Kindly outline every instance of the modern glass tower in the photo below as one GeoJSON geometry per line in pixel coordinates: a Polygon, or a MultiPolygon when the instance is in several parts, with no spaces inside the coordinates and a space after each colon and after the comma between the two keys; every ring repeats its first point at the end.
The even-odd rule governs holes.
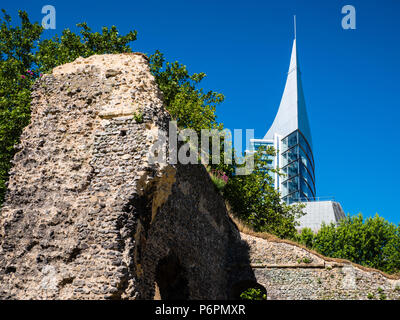
{"type": "Polygon", "coordinates": [[[293,44],[289,68],[286,83],[278,111],[272,124],[263,139],[251,139],[251,148],[248,152],[253,152],[261,146],[274,146],[277,155],[272,159],[268,157],[265,161],[274,168],[279,168],[283,176],[274,173],[275,188],[279,190],[283,201],[289,204],[303,201],[305,215],[299,218],[297,229],[310,228],[314,231],[318,231],[322,224],[336,223],[346,216],[339,202],[332,200],[320,200],[316,198],[315,175],[315,166],[313,154],[312,140],[303,91],[296,44],[296,29],[293,44]]]}
{"type": "Polygon", "coordinates": [[[287,203],[314,201],[316,196],[315,179],[315,166],[312,148],[312,141],[301,80],[301,74],[299,65],[295,37],[293,44],[288,74],[285,87],[278,111],[272,125],[266,134],[263,139],[251,139],[252,151],[256,150],[261,146],[273,146],[276,151],[276,155],[272,162],[272,166],[280,168],[284,176],[275,175],[275,186],[281,193],[283,201],[287,203]]]}

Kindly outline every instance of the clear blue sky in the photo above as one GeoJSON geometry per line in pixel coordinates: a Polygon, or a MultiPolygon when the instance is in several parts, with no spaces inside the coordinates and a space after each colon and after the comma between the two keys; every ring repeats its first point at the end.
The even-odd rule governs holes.
{"type": "Polygon", "coordinates": [[[275,1],[170,0],[90,1],[27,1],[15,0],[0,4],[13,16],[18,8],[26,10],[33,21],[42,19],[41,7],[49,3],[57,9],[57,27],[55,31],[44,31],[46,37],[62,31],[66,27],[73,29],[76,23],[86,21],[96,32],[102,26],[116,25],[123,34],[133,29],[138,30],[138,40],[133,43],[133,50],[152,54],[157,48],[165,54],[168,60],[177,60],[188,66],[190,72],[205,72],[207,76],[203,86],[225,94],[226,100],[217,110],[218,118],[228,128],[255,128],[255,137],[262,138],[273,121],[283,91],[293,37],[293,15],[297,14],[297,42],[304,89],[313,138],[318,196],[334,196],[342,205],[346,213],[355,214],[360,212],[369,217],[377,212],[391,222],[400,223],[400,171],[393,170],[400,157],[400,99],[400,35],[400,0],[294,1],[285,0],[275,1]],[[344,30],[341,26],[341,8],[348,3],[356,8],[356,30],[344,30]]]}

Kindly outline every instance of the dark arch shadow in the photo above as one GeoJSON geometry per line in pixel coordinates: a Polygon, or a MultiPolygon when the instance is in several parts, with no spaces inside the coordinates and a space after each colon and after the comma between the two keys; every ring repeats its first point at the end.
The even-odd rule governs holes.
{"type": "Polygon", "coordinates": [[[189,297],[189,290],[188,283],[185,270],[182,266],[178,258],[175,254],[170,254],[162,259],[157,263],[155,279],[159,289],[161,300],[187,300],[189,297]]]}

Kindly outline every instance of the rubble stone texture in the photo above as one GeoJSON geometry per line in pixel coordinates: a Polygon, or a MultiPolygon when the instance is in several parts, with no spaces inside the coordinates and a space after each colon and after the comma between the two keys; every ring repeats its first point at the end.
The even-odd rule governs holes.
{"type": "Polygon", "coordinates": [[[32,121],[24,130],[14,158],[5,202],[0,214],[0,299],[222,299],[237,298],[244,289],[255,286],[267,291],[269,299],[313,299],[336,298],[366,299],[368,294],[386,294],[388,298],[399,298],[398,282],[373,271],[365,271],[348,264],[340,266],[294,245],[269,241],[240,233],[228,215],[224,203],[202,165],[150,164],[148,151],[156,144],[159,130],[167,131],[170,117],[163,107],[162,96],[150,71],[147,59],[143,54],[97,55],[58,67],[35,83],[32,95],[32,121]]]}

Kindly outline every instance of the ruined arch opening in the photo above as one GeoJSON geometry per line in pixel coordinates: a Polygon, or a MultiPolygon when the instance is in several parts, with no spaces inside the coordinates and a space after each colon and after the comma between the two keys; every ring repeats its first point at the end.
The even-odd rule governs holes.
{"type": "Polygon", "coordinates": [[[171,254],[166,257],[160,260],[156,268],[156,274],[155,279],[158,287],[160,298],[163,300],[185,300],[189,299],[189,293],[188,282],[186,278],[186,273],[178,258],[175,254],[171,254]]]}
{"type": "Polygon", "coordinates": [[[241,300],[241,294],[247,290],[250,289],[257,289],[261,297],[263,295],[267,296],[267,291],[265,287],[254,280],[243,280],[233,284],[230,290],[230,294],[229,295],[230,299],[237,300],[241,300]]]}

